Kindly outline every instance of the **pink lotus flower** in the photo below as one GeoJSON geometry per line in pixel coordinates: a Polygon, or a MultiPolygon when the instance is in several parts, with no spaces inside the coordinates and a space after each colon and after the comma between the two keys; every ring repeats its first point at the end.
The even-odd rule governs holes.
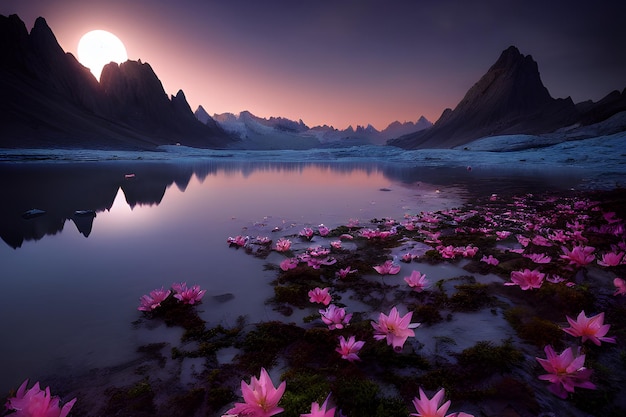
{"type": "Polygon", "coordinates": [[[287,271],[291,269],[295,269],[298,265],[299,263],[299,259],[295,258],[286,258],[280,263],[280,267],[282,271],[287,271]]]}
{"type": "Polygon", "coordinates": [[[447,246],[439,246],[436,248],[442,257],[446,259],[453,259],[457,254],[457,250],[456,252],[455,248],[451,245],[447,246]]]}
{"type": "Polygon", "coordinates": [[[355,336],[351,336],[347,341],[343,336],[339,336],[339,346],[336,350],[341,356],[342,358],[351,362],[360,360],[358,353],[364,345],[366,343],[363,341],[356,341],[355,336]]]}
{"type": "Polygon", "coordinates": [[[239,236],[232,237],[228,237],[226,242],[230,245],[239,246],[237,247],[242,247],[246,245],[249,239],[249,237],[248,236],[244,236],[238,235],[239,236]]]}
{"type": "Polygon", "coordinates": [[[176,293],[174,297],[184,303],[192,305],[200,301],[206,292],[206,290],[200,290],[200,287],[197,285],[192,286],[191,288],[187,288],[187,286],[185,282],[181,283],[173,283],[172,287],[176,293]]]}
{"type": "Polygon", "coordinates": [[[283,252],[287,251],[291,248],[291,244],[292,242],[288,239],[284,238],[280,238],[276,243],[276,250],[279,252],[283,252]]]}
{"type": "Polygon", "coordinates": [[[314,289],[309,291],[308,294],[311,303],[320,303],[326,305],[326,306],[330,304],[331,298],[328,287],[322,289],[318,287],[314,289]]]}
{"type": "Polygon", "coordinates": [[[573,393],[576,386],[577,387],[588,389],[596,389],[595,385],[589,381],[592,371],[584,367],[585,355],[575,356],[574,355],[571,347],[564,350],[561,354],[557,355],[550,344],[544,348],[547,358],[535,358],[549,374],[540,375],[539,379],[552,382],[548,389],[554,394],[563,399],[567,398],[567,392],[573,393]]]}
{"type": "Polygon", "coordinates": [[[330,249],[321,247],[322,246],[318,246],[314,247],[311,247],[307,249],[307,254],[313,257],[321,257],[330,254],[330,249]]]}
{"type": "Polygon", "coordinates": [[[321,224],[318,227],[318,231],[320,235],[321,236],[323,237],[328,235],[330,231],[325,225],[321,224]]]}
{"type": "Polygon", "coordinates": [[[311,403],[311,413],[301,414],[300,417],[334,417],[335,413],[335,407],[327,410],[329,398],[330,398],[330,393],[320,408],[319,404],[316,402],[311,403]]]}
{"type": "Polygon", "coordinates": [[[511,234],[511,232],[507,231],[496,231],[495,233],[497,237],[497,240],[502,240],[508,238],[511,234]]]}
{"type": "Polygon", "coordinates": [[[616,288],[616,290],[613,295],[615,296],[620,295],[626,295],[626,282],[624,279],[620,278],[614,278],[613,283],[616,288]]]}
{"type": "Polygon", "coordinates": [[[5,406],[7,410],[13,410],[17,411],[8,415],[16,417],[66,417],[76,401],[76,397],[68,402],[61,408],[58,406],[60,401],[58,397],[51,397],[50,388],[46,387],[45,391],[40,389],[39,382],[36,382],[30,389],[26,390],[29,381],[27,378],[17,390],[15,397],[9,398],[5,406]]]}
{"type": "Polygon", "coordinates": [[[455,252],[456,252],[462,255],[463,257],[470,258],[476,255],[478,248],[474,246],[470,245],[466,245],[468,246],[455,248],[455,252]]]}
{"type": "Polygon", "coordinates": [[[284,409],[277,406],[284,393],[286,386],[285,380],[276,388],[273,384],[266,370],[262,367],[259,380],[252,375],[250,384],[246,384],[242,379],[241,386],[244,403],[236,403],[233,408],[227,411],[228,414],[233,414],[237,416],[262,417],[269,417],[282,412],[284,409]]]}
{"type": "Polygon", "coordinates": [[[540,235],[537,235],[532,238],[532,242],[534,245],[548,247],[552,246],[552,243],[547,239],[540,235]]]}
{"type": "Polygon", "coordinates": [[[398,274],[401,268],[400,265],[398,265],[394,264],[391,260],[386,260],[382,265],[378,265],[373,267],[379,274],[384,275],[388,275],[386,274],[393,275],[398,274]]]}
{"type": "Polygon", "coordinates": [[[314,234],[314,230],[308,227],[304,227],[299,233],[299,236],[308,240],[311,240],[314,234]]]}
{"type": "Polygon", "coordinates": [[[621,263],[624,256],[624,252],[615,253],[611,252],[602,255],[602,260],[598,260],[597,263],[602,266],[608,267],[615,266],[619,265],[621,263]]]}
{"type": "Polygon", "coordinates": [[[529,259],[533,262],[535,263],[542,264],[550,263],[552,259],[551,257],[545,254],[531,253],[532,254],[528,254],[522,255],[525,257],[529,259]]]}
{"type": "Polygon", "coordinates": [[[416,292],[421,292],[429,286],[429,282],[426,278],[425,274],[421,274],[418,270],[413,270],[410,276],[404,278],[405,282],[416,292]]]}
{"type": "Polygon", "coordinates": [[[530,242],[530,238],[525,237],[521,235],[516,235],[516,237],[519,243],[524,247],[528,246],[528,245],[530,242]]]}
{"type": "Polygon", "coordinates": [[[415,333],[412,329],[417,328],[421,323],[411,323],[412,312],[409,312],[401,318],[395,306],[390,311],[388,316],[383,313],[380,313],[378,322],[373,322],[371,323],[374,330],[374,338],[377,340],[387,339],[387,344],[393,346],[394,350],[401,351],[405,342],[409,336],[414,337],[415,333]]]}
{"type": "Polygon", "coordinates": [[[348,234],[343,234],[338,237],[342,240],[352,240],[355,238],[352,235],[348,234]]]}
{"type": "Polygon", "coordinates": [[[553,276],[546,277],[546,280],[551,283],[556,284],[560,283],[565,281],[565,279],[558,275],[551,275],[553,276]]]}
{"type": "Polygon", "coordinates": [[[307,255],[302,255],[299,259],[304,262],[306,262],[308,266],[314,269],[320,269],[321,266],[325,265],[327,266],[335,264],[337,262],[335,258],[329,257],[324,259],[307,255]]]}
{"type": "Polygon", "coordinates": [[[483,256],[481,260],[481,262],[484,262],[488,264],[489,265],[497,266],[499,264],[499,260],[495,258],[491,255],[487,256],[483,256]]]}
{"type": "Polygon", "coordinates": [[[430,400],[426,395],[420,386],[419,391],[419,398],[415,397],[413,400],[413,404],[416,409],[417,413],[411,413],[410,416],[423,417],[474,417],[474,416],[463,412],[453,413],[446,416],[445,414],[451,403],[449,400],[442,404],[445,395],[445,391],[442,387],[430,400]]]}
{"type": "Polygon", "coordinates": [[[347,224],[348,229],[349,228],[359,227],[359,221],[358,219],[354,219],[350,218],[347,224]]]}
{"type": "Polygon", "coordinates": [[[137,310],[144,311],[151,311],[159,307],[164,300],[171,294],[170,290],[165,291],[163,288],[151,291],[149,295],[143,295],[140,299],[140,305],[137,310]]]}
{"type": "Polygon", "coordinates": [[[342,242],[339,240],[335,240],[337,241],[331,241],[330,244],[332,248],[338,250],[342,248],[342,242]]]}
{"type": "Polygon", "coordinates": [[[272,241],[271,240],[268,236],[257,236],[256,239],[256,243],[260,244],[261,245],[267,245],[271,244],[272,241]]]}
{"type": "Polygon", "coordinates": [[[542,284],[545,274],[540,272],[537,270],[532,270],[526,269],[523,271],[515,271],[511,272],[511,281],[503,284],[508,286],[517,285],[523,290],[526,290],[534,288],[540,288],[542,284]]]}
{"type": "Polygon", "coordinates": [[[561,258],[569,261],[569,263],[580,267],[584,266],[592,262],[595,258],[592,252],[596,249],[594,247],[586,246],[582,246],[578,245],[573,248],[570,252],[566,247],[562,247],[564,254],[560,256],[561,258]]]}
{"type": "Polygon", "coordinates": [[[328,326],[330,330],[338,329],[342,329],[349,324],[352,314],[346,314],[345,309],[338,307],[334,304],[330,304],[326,310],[319,310],[320,315],[323,322],[328,326]]]}
{"type": "Polygon", "coordinates": [[[348,268],[343,269],[339,269],[339,270],[336,274],[340,279],[344,279],[345,278],[350,274],[358,272],[358,270],[352,270],[350,266],[346,267],[348,268]]]}
{"type": "Polygon", "coordinates": [[[563,331],[575,337],[582,337],[582,342],[589,340],[600,347],[601,342],[615,343],[615,338],[605,336],[610,328],[610,325],[604,323],[604,311],[603,313],[587,318],[583,309],[579,314],[576,320],[574,320],[568,316],[566,317],[571,327],[563,328],[563,331]]]}

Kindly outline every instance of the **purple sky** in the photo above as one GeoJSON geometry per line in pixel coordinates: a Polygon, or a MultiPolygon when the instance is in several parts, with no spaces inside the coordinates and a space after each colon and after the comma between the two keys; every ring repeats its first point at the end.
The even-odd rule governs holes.
{"type": "Polygon", "coordinates": [[[38,15],[45,18],[63,49],[76,55],[78,39],[88,31],[99,28],[112,32],[123,41],[131,59],[150,63],[169,95],[183,89],[193,110],[200,104],[211,114],[247,110],[261,117],[281,116],[296,120],[301,119],[309,126],[328,124],[341,128],[371,123],[380,130],[393,121],[416,121],[422,114],[434,123],[446,107],[455,107],[465,93],[488,69],[507,46],[514,45],[537,61],[543,82],[554,98],[571,96],[575,102],[591,99],[597,101],[613,90],[626,89],[626,1],[532,0],[457,1],[287,0],[231,0],[225,1],[193,0],[1,0],[0,15],[19,14],[29,31],[38,15]]]}

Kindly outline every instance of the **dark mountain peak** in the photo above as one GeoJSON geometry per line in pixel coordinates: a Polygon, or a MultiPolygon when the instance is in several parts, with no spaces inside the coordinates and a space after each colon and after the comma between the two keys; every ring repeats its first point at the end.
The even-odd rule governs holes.
{"type": "Polygon", "coordinates": [[[432,128],[392,140],[389,144],[409,148],[436,147],[454,147],[484,136],[499,134],[532,133],[549,132],[575,121],[579,114],[571,100],[556,100],[551,97],[541,80],[537,64],[530,55],[523,56],[516,47],[512,46],[502,52],[497,60],[479,80],[468,91],[454,110],[446,109],[432,128]]]}

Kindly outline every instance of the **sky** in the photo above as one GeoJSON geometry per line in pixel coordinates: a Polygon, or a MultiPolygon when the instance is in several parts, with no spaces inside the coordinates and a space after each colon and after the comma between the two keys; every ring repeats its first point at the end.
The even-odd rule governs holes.
{"type": "Polygon", "coordinates": [[[467,92],[511,44],[537,61],[543,83],[554,98],[570,97],[576,102],[600,99],[612,91],[626,89],[626,1],[532,0],[455,1],[451,0],[230,0],[226,1],[198,0],[1,0],[0,15],[18,14],[30,32],[36,17],[44,17],[64,50],[77,56],[78,41],[85,32],[97,29],[109,31],[122,39],[130,59],[149,63],[161,81],[168,95],[183,90],[193,111],[201,104],[209,114],[248,111],[260,117],[284,117],[314,126],[328,124],[340,129],[370,124],[380,130],[393,121],[417,121],[421,115],[435,122],[446,108],[454,108],[467,92]]]}

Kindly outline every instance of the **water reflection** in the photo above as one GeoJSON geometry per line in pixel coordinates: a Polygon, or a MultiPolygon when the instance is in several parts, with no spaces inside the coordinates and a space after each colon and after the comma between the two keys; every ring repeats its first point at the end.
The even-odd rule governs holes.
{"type": "Polygon", "coordinates": [[[168,188],[174,185],[181,191],[185,191],[194,175],[201,183],[208,177],[223,174],[227,176],[240,175],[248,179],[256,173],[270,173],[293,174],[302,182],[307,180],[301,175],[307,170],[314,168],[319,172],[328,172],[332,175],[349,175],[358,171],[366,177],[375,174],[381,174],[390,181],[405,184],[416,188],[424,184],[440,187],[456,187],[465,193],[477,194],[507,191],[524,191],[540,188],[565,188],[577,186],[580,179],[567,173],[545,175],[541,173],[507,173],[503,170],[482,172],[471,172],[460,169],[409,167],[391,164],[368,162],[269,162],[212,160],[200,162],[108,162],[65,164],[12,164],[0,165],[0,186],[3,191],[3,203],[0,207],[0,238],[12,248],[20,248],[24,241],[40,240],[45,236],[62,232],[67,221],[72,221],[80,233],[86,237],[91,234],[98,212],[109,211],[120,189],[129,207],[160,204],[168,188]],[[26,215],[33,210],[42,211],[36,215],[26,215]]]}
{"type": "Polygon", "coordinates": [[[0,334],[9,335],[0,346],[0,393],[16,387],[26,378],[39,379],[45,375],[79,373],[97,367],[116,365],[132,358],[138,345],[163,340],[165,329],[158,329],[158,335],[139,332],[131,325],[140,315],[136,309],[140,295],[180,280],[208,289],[198,314],[211,325],[232,326],[239,314],[256,321],[281,318],[264,303],[273,293],[274,272],[263,270],[264,262],[279,263],[282,255],[273,252],[266,261],[245,255],[227,246],[225,238],[239,234],[272,236],[295,234],[304,226],[345,224],[350,218],[369,219],[457,207],[468,194],[513,191],[525,192],[576,184],[573,176],[562,181],[551,175],[507,176],[503,171],[482,173],[477,170],[406,167],[381,162],[283,163],[216,161],[130,162],[0,164],[0,184],[3,194],[0,209],[0,235],[7,245],[0,245],[3,290],[0,294],[0,334]],[[22,214],[35,208],[46,213],[27,219],[22,214]],[[276,225],[282,228],[278,234],[270,232],[276,225]]]}

